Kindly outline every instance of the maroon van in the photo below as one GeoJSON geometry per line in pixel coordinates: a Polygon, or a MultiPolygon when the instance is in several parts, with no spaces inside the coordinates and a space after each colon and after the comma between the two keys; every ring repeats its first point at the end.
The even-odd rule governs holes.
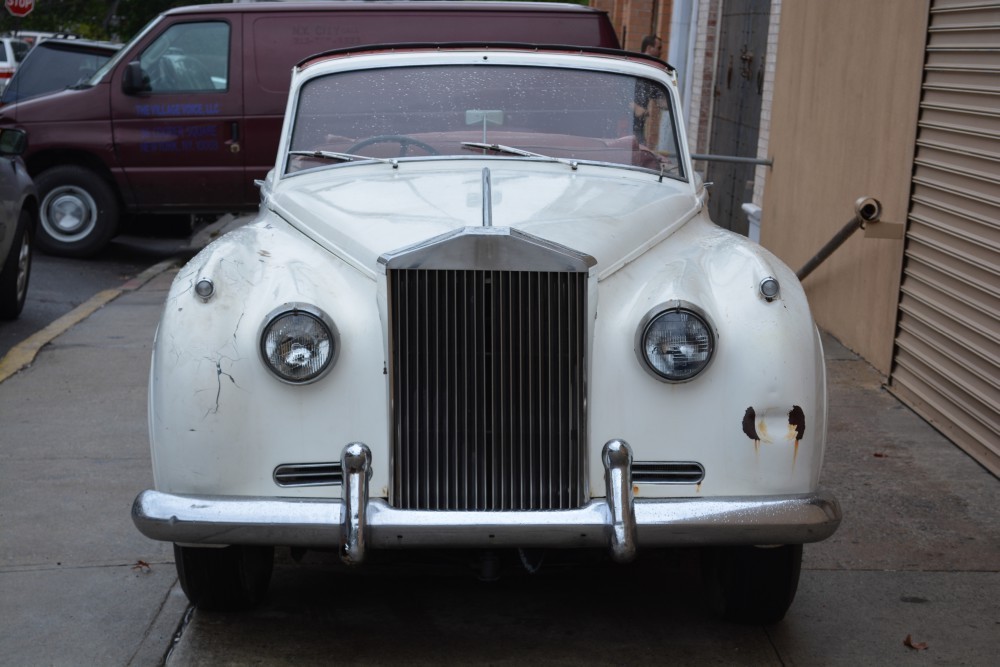
{"type": "Polygon", "coordinates": [[[42,199],[37,245],[48,253],[82,257],[96,254],[118,233],[127,214],[220,212],[255,209],[260,199],[255,184],[273,165],[293,66],[309,55],[342,47],[410,42],[518,42],[618,48],[619,43],[606,12],[576,5],[546,3],[425,1],[421,2],[242,3],[190,6],[167,11],[154,20],[95,75],[70,89],[0,108],[0,127],[17,127],[29,131],[29,147],[24,157],[42,199]]]}

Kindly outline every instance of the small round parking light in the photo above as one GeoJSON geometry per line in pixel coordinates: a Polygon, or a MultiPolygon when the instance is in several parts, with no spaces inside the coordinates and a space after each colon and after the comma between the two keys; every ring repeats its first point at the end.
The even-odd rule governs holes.
{"type": "Polygon", "coordinates": [[[204,278],[196,283],[194,288],[196,295],[207,302],[213,295],[215,291],[214,283],[210,279],[204,278]]]}
{"type": "Polygon", "coordinates": [[[289,304],[276,310],[265,320],[260,337],[260,353],[266,367],[282,381],[297,384],[305,384],[318,380],[333,366],[339,351],[339,337],[331,319],[316,307],[300,304],[289,304]]]}
{"type": "Polygon", "coordinates": [[[665,309],[654,309],[643,320],[637,332],[637,343],[636,350],[643,367],[656,378],[668,382],[682,382],[690,380],[703,371],[711,361],[716,341],[706,316],[689,304],[665,309]]]}
{"type": "Polygon", "coordinates": [[[759,287],[760,295],[768,302],[772,301],[778,297],[780,293],[780,286],[776,278],[769,276],[760,282],[759,287]]]}

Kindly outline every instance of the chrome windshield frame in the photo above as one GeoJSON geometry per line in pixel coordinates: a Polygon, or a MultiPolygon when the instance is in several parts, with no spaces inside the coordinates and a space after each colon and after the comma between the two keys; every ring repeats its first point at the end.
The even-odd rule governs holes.
{"type": "MultiPolygon", "coordinates": [[[[403,155],[392,158],[394,168],[411,161],[485,159],[512,159],[563,163],[575,170],[580,165],[602,166],[653,174],[659,177],[687,183],[691,182],[686,143],[678,115],[679,105],[675,90],[657,78],[597,67],[592,69],[578,65],[556,65],[547,62],[534,64],[500,62],[496,63],[472,63],[476,67],[484,67],[561,70],[627,77],[637,82],[644,81],[656,87],[665,103],[660,107],[666,120],[659,125],[670,132],[665,144],[673,157],[670,162],[660,162],[656,168],[622,161],[597,160],[580,157],[552,156],[545,154],[544,148],[534,151],[512,146],[515,151],[522,151],[515,155],[461,155],[457,153],[417,155],[403,155]]],[[[284,132],[283,153],[279,153],[279,178],[314,172],[318,169],[340,168],[373,162],[386,161],[384,157],[373,157],[369,160],[358,159],[344,164],[334,164],[292,169],[290,163],[291,148],[296,139],[296,132],[303,123],[300,112],[303,95],[315,81],[347,73],[417,68],[428,70],[439,68],[456,68],[470,63],[437,63],[414,62],[388,66],[366,66],[355,69],[341,68],[331,72],[318,73],[306,78],[293,88],[294,97],[289,102],[284,132]]],[[[648,147],[640,142],[636,144],[642,152],[648,152],[653,159],[662,159],[667,152],[648,147]]],[[[601,137],[578,135],[581,139],[610,140],[623,139],[631,133],[621,136],[601,137]]],[[[313,150],[295,146],[299,155],[313,150]]],[[[609,145],[607,150],[636,150],[609,145]]],[[[539,131],[538,136],[559,136],[539,131]]]]}

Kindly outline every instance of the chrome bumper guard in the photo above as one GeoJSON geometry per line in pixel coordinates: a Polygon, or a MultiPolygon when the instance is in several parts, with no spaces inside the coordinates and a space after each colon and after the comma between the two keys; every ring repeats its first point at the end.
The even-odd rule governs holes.
{"type": "Polygon", "coordinates": [[[791,544],[821,541],[834,533],[842,518],[838,502],[828,493],[770,496],[634,499],[631,478],[631,450],[625,441],[613,440],[605,445],[602,459],[605,467],[606,497],[572,510],[497,512],[401,510],[390,507],[384,499],[369,499],[368,482],[371,475],[371,452],[361,443],[348,444],[342,455],[343,473],[342,499],[324,499],[177,495],[145,490],[133,501],[132,518],[139,530],[148,538],[185,544],[221,545],[246,544],[339,548],[341,556],[348,563],[362,563],[367,549],[439,547],[466,548],[516,547],[533,548],[608,548],[615,561],[632,561],[640,544],[652,547],[741,544],[791,544]]]}

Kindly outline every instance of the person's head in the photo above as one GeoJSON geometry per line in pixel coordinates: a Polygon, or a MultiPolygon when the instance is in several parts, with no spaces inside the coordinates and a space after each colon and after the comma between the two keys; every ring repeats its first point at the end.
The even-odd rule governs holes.
{"type": "Polygon", "coordinates": [[[650,55],[657,58],[661,57],[662,45],[662,41],[657,35],[649,35],[644,37],[641,43],[641,52],[644,54],[650,55]]]}

